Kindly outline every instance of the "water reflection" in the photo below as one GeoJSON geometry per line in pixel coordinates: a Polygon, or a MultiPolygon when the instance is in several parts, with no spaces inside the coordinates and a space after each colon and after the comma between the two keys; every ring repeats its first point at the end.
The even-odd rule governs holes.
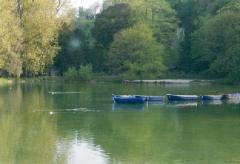
{"type": "Polygon", "coordinates": [[[240,97],[235,97],[237,98],[232,98],[227,101],[227,103],[232,104],[240,104],[240,97]]]}
{"type": "Polygon", "coordinates": [[[143,111],[146,107],[147,109],[147,105],[145,104],[123,104],[113,103],[112,106],[112,110],[115,111],[129,111],[127,110],[131,111],[135,111],[133,110],[138,111],[143,111]]]}
{"type": "Polygon", "coordinates": [[[225,102],[221,100],[204,100],[206,101],[201,101],[200,104],[203,105],[221,105],[225,102]]]}
{"type": "Polygon", "coordinates": [[[96,163],[97,164],[104,164],[108,163],[108,158],[109,158],[102,149],[100,145],[99,146],[95,146],[93,143],[93,141],[91,138],[85,139],[86,138],[82,138],[80,139],[76,138],[69,141],[67,140],[62,140],[58,143],[57,152],[59,152],[58,156],[59,158],[59,155],[62,150],[66,150],[66,144],[68,148],[67,151],[68,152],[63,152],[62,155],[66,157],[66,162],[70,164],[77,164],[81,163],[92,164],[96,163]]]}
{"type": "Polygon", "coordinates": [[[198,106],[198,102],[192,101],[175,101],[173,102],[168,102],[168,106],[181,108],[188,107],[197,107],[198,106]]]}
{"type": "MultiPolygon", "coordinates": [[[[0,163],[15,163],[20,164],[33,163],[56,164],[101,163],[177,163],[181,164],[200,163],[235,163],[240,160],[239,154],[240,148],[240,140],[238,136],[240,135],[240,109],[238,105],[233,105],[228,103],[212,102],[206,102],[156,103],[128,105],[112,104],[111,99],[111,93],[116,93],[122,90],[135,93],[152,95],[165,94],[159,92],[179,92],[177,91],[196,92],[200,87],[179,87],[175,90],[171,88],[163,86],[146,86],[142,85],[134,86],[130,86],[110,84],[106,85],[100,84],[95,85],[77,84],[52,84],[32,85],[28,84],[13,86],[11,90],[8,87],[0,88],[0,163]],[[53,96],[48,91],[75,92],[84,92],[87,94],[57,94],[53,96]],[[132,111],[130,112],[117,112],[119,111],[132,111]],[[179,108],[188,110],[178,110],[179,108]],[[48,114],[53,111],[53,115],[48,114]]],[[[225,90],[233,90],[236,88],[225,88],[225,90]]],[[[216,87],[216,90],[223,89],[216,87]]]]}
{"type": "MultiPolygon", "coordinates": [[[[30,163],[37,163],[34,161],[38,161],[38,163],[49,163],[53,162],[53,158],[55,150],[56,132],[55,125],[51,123],[55,121],[47,116],[48,115],[33,113],[32,110],[33,106],[38,104],[40,101],[44,100],[44,94],[41,94],[42,89],[35,88],[29,93],[25,94],[25,88],[21,88],[17,85],[3,94],[0,94],[0,99],[4,100],[5,104],[1,104],[0,111],[0,143],[1,147],[0,152],[0,163],[17,163],[21,164],[30,163]],[[47,144],[47,147],[43,146],[47,144]]],[[[45,103],[52,103],[49,101],[45,103]]]]}

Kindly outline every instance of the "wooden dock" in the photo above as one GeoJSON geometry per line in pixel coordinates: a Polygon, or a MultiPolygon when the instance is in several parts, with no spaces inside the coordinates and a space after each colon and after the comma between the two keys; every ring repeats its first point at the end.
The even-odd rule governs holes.
{"type": "Polygon", "coordinates": [[[153,83],[160,84],[188,84],[196,82],[205,83],[210,83],[213,81],[207,80],[197,80],[181,79],[162,79],[160,80],[124,80],[124,83],[144,83],[155,84],[153,83]]]}

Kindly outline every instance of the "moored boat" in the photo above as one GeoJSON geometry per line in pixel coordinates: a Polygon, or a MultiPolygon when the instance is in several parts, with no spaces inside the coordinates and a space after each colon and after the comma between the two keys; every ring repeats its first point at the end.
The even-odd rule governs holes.
{"type": "Polygon", "coordinates": [[[164,99],[164,97],[162,96],[146,96],[148,102],[149,100],[149,102],[156,101],[163,101],[164,99]]]}
{"type": "Polygon", "coordinates": [[[169,102],[170,101],[193,101],[198,99],[198,96],[196,95],[178,95],[168,94],[166,95],[169,102]]]}
{"type": "Polygon", "coordinates": [[[225,99],[225,96],[223,95],[202,95],[201,97],[200,95],[200,100],[204,101],[209,100],[221,100],[225,99]]]}
{"type": "Polygon", "coordinates": [[[228,102],[230,104],[240,104],[240,93],[230,93],[232,94],[227,94],[228,102]]]}
{"type": "Polygon", "coordinates": [[[230,94],[225,95],[230,99],[240,99],[240,93],[232,93],[230,94]]]}
{"type": "Polygon", "coordinates": [[[115,103],[124,103],[122,104],[127,103],[144,103],[146,101],[146,97],[145,96],[131,95],[113,95],[112,98],[115,103]]]}

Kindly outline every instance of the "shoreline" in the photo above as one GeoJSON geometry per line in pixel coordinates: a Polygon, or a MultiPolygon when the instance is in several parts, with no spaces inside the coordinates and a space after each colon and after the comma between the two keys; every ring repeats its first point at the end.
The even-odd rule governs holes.
{"type": "Polygon", "coordinates": [[[92,79],[87,81],[83,81],[77,78],[69,78],[61,76],[49,76],[29,77],[24,77],[19,79],[13,78],[8,78],[0,77],[0,86],[9,85],[11,85],[17,83],[35,83],[51,81],[56,82],[73,82],[88,83],[92,83],[92,84],[100,82],[118,83],[129,84],[177,84],[181,85],[200,84],[211,84],[215,83],[216,84],[233,85],[240,84],[238,83],[229,83],[227,82],[223,79],[207,79],[201,78],[203,79],[191,78],[168,78],[150,79],[146,79],[142,80],[136,79],[135,80],[123,78],[120,76],[111,76],[105,75],[101,76],[97,75],[93,75],[92,79]]]}

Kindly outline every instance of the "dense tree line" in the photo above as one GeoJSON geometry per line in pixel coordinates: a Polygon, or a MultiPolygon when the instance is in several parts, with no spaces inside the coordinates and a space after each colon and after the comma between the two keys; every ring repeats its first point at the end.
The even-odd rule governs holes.
{"type": "Polygon", "coordinates": [[[239,66],[240,58],[240,1],[232,1],[216,12],[215,16],[211,18],[202,25],[197,31],[193,33],[192,38],[192,52],[191,52],[194,62],[193,69],[197,72],[204,71],[208,74],[212,75],[216,77],[226,77],[227,79],[236,80],[236,81],[240,80],[240,64],[239,66]]]}
{"type": "Polygon", "coordinates": [[[59,66],[59,61],[63,61],[60,70],[64,72],[65,71],[73,66],[78,67],[82,64],[92,64],[94,72],[102,72],[113,75],[124,75],[147,77],[158,77],[166,71],[168,66],[177,61],[176,59],[178,46],[180,42],[180,37],[177,35],[179,19],[177,18],[176,13],[171,7],[169,3],[164,0],[158,0],[152,1],[150,5],[145,0],[139,1],[105,1],[103,9],[100,13],[90,18],[86,16],[92,10],[85,10],[81,9],[73,24],[74,28],[68,27],[64,30],[62,34],[68,33],[67,36],[60,35],[60,46],[62,40],[67,43],[62,46],[60,54],[56,60],[56,66],[59,66]],[[80,53],[65,52],[67,49],[74,50],[69,44],[73,41],[73,37],[78,36],[79,48],[75,48],[80,51],[84,50],[84,52],[80,53]],[[77,22],[84,22],[90,25],[86,29],[79,26],[75,26],[77,22]],[[83,36],[77,34],[76,29],[80,30],[83,36]],[[75,56],[71,59],[66,56],[75,56]],[[74,60],[76,59],[83,59],[81,60],[74,60]],[[87,38],[84,36],[90,36],[87,38]],[[81,44],[87,42],[87,44],[81,44]]]}
{"type": "Polygon", "coordinates": [[[89,9],[79,8],[76,14],[66,6],[67,0],[58,0],[54,1],[44,0],[33,1],[23,0],[16,0],[12,1],[0,0],[1,4],[0,9],[0,69],[2,74],[7,74],[12,76],[29,75],[40,75],[47,72],[53,68],[57,69],[63,74],[69,70],[77,70],[81,68],[91,68],[93,72],[111,75],[125,75],[129,77],[140,78],[158,78],[166,73],[177,72],[183,72],[187,74],[199,74],[219,78],[224,78],[234,80],[240,80],[239,62],[240,60],[240,0],[105,0],[103,6],[96,4],[92,5],[89,9]]]}
{"type": "Polygon", "coordinates": [[[60,67],[62,71],[66,71],[71,65],[77,67],[82,64],[91,63],[95,72],[103,72],[113,75],[127,75],[133,77],[149,78],[148,77],[156,78],[167,72],[183,72],[191,74],[197,73],[208,76],[238,80],[240,79],[239,63],[240,59],[240,35],[239,31],[240,27],[240,0],[178,0],[105,0],[101,12],[96,15],[88,16],[90,11],[81,9],[79,15],[75,19],[74,28],[70,27],[64,29],[61,39],[68,44],[75,37],[79,39],[78,43],[79,47],[75,49],[66,44],[62,46],[62,52],[58,58],[63,60],[64,66],[60,67]],[[68,49],[75,52],[64,52],[68,49]],[[67,31],[68,35],[64,36],[67,31]]]}

